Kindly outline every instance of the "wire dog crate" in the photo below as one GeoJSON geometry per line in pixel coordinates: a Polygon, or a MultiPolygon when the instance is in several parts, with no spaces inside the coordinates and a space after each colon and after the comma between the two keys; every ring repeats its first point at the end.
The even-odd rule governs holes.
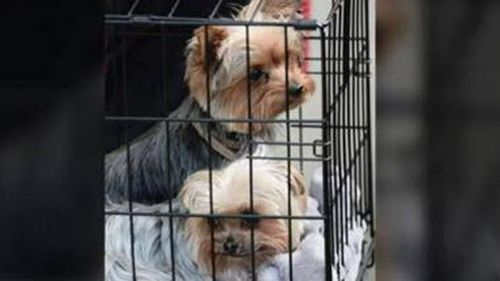
{"type": "MultiPolygon", "coordinates": [[[[173,123],[195,123],[204,125],[219,122],[245,123],[249,125],[248,141],[250,152],[253,146],[265,145],[273,151],[272,156],[248,155],[251,171],[253,161],[264,159],[286,162],[290,182],[290,165],[297,166],[305,177],[308,185],[320,187],[312,191],[319,201],[320,215],[299,217],[290,214],[279,218],[289,220],[313,220],[322,222],[324,239],[324,280],[369,280],[366,273],[374,267],[374,236],[375,232],[374,209],[374,145],[373,14],[374,0],[338,0],[312,1],[312,6],[328,7],[323,11],[315,10],[311,18],[274,22],[249,20],[237,21],[216,17],[228,14],[230,0],[205,0],[203,9],[196,9],[186,0],[109,0],[106,4],[106,106],[107,152],[123,144],[127,157],[127,210],[106,210],[106,217],[120,216],[126,217],[130,226],[130,260],[132,265],[131,280],[142,280],[136,272],[134,244],[138,238],[134,232],[134,221],[140,217],[167,217],[171,223],[175,217],[188,216],[172,212],[173,193],[163,204],[170,206],[169,212],[151,213],[136,211],[130,185],[134,176],[130,169],[130,148],[135,139],[155,123],[164,123],[167,129],[173,123]],[[288,109],[276,119],[255,119],[250,112],[248,118],[220,120],[216,118],[180,119],[168,117],[188,93],[184,80],[184,48],[195,27],[221,25],[240,26],[248,31],[253,25],[283,27],[284,33],[290,27],[304,32],[309,51],[304,58],[308,73],[316,81],[316,92],[310,100],[293,110],[288,109]],[[270,140],[254,139],[251,128],[253,123],[270,123],[279,125],[277,137],[270,140]],[[354,277],[348,273],[356,272],[354,277]]],[[[297,280],[293,267],[293,252],[289,252],[287,280],[297,280]]],[[[175,246],[173,242],[164,247],[171,247],[172,273],[171,280],[175,280],[175,246]]],[[[225,218],[216,214],[209,213],[195,215],[210,218],[225,218]]],[[[257,280],[256,268],[252,268],[251,279],[257,280]]],[[[211,129],[209,125],[207,141],[211,147],[211,129]]],[[[216,169],[210,159],[207,169],[216,169]]],[[[211,277],[215,281],[217,277],[214,272],[211,277]]],[[[207,110],[210,117],[210,105],[207,110]]]]}

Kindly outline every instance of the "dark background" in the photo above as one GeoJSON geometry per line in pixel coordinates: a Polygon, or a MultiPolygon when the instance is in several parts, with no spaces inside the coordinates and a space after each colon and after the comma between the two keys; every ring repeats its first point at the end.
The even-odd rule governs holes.
{"type": "Polygon", "coordinates": [[[384,281],[459,280],[500,281],[500,138],[500,90],[498,86],[500,75],[500,37],[498,31],[500,24],[500,1],[446,0],[421,1],[417,0],[377,0],[378,11],[377,104],[377,184],[378,229],[377,278],[384,281]]]}
{"type": "MultiPolygon", "coordinates": [[[[377,190],[379,238],[377,252],[377,278],[383,281],[398,280],[469,280],[500,281],[500,203],[500,91],[497,85],[500,77],[500,38],[498,34],[500,2],[491,0],[453,0],[416,1],[406,0],[406,16],[389,20],[388,28],[379,30],[380,39],[394,33],[394,47],[403,37],[395,27],[405,27],[411,14],[419,19],[405,34],[407,47],[412,47],[415,56],[384,44],[385,55],[379,54],[377,137],[377,190]],[[416,63],[418,69],[401,80],[414,81],[412,94],[406,95],[393,79],[409,68],[416,63]],[[386,66],[398,61],[401,68],[386,66]],[[397,58],[390,62],[391,54],[397,58]]],[[[102,280],[103,273],[102,184],[102,159],[105,146],[114,146],[104,138],[105,45],[102,1],[2,1],[0,5],[1,33],[0,75],[0,280],[102,280]]],[[[399,11],[388,8],[390,16],[399,11]]]]}
{"type": "Polygon", "coordinates": [[[104,80],[103,71],[103,11],[101,1],[3,1],[0,5],[0,32],[1,36],[0,69],[0,280],[103,280],[103,261],[102,182],[104,80]]]}
{"type": "Polygon", "coordinates": [[[500,23],[500,1],[445,1],[432,1],[427,10],[429,19],[427,27],[428,41],[426,52],[429,62],[426,68],[426,76],[428,83],[426,110],[428,156],[426,170],[428,174],[426,191],[428,195],[429,218],[429,274],[436,280],[478,280],[493,281],[500,280],[500,95],[499,81],[500,75],[500,38],[498,30],[500,23]]]}

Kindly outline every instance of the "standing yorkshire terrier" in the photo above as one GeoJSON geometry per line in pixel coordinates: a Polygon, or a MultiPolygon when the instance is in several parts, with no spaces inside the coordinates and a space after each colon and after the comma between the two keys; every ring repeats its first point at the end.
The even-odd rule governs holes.
{"type": "MultiPolygon", "coordinates": [[[[213,272],[212,255],[214,263],[217,280],[234,281],[251,280],[252,248],[254,253],[256,270],[258,275],[258,267],[275,256],[295,249],[298,245],[304,228],[301,220],[281,218],[289,215],[302,217],[306,212],[308,195],[302,175],[292,166],[289,177],[286,163],[264,160],[253,160],[253,175],[249,171],[249,159],[240,159],[222,169],[213,171],[211,184],[208,170],[199,171],[187,178],[177,200],[173,201],[173,213],[188,213],[187,217],[180,215],[172,218],[157,216],[138,216],[134,218],[135,250],[135,267],[138,280],[172,280],[173,270],[177,279],[187,281],[210,280],[213,272]],[[252,175],[253,180],[253,209],[250,205],[250,191],[249,180],[252,175]],[[210,214],[212,197],[212,210],[216,217],[201,216],[210,214]],[[213,228],[214,243],[212,248],[211,228],[213,228]],[[251,228],[254,233],[253,246],[251,236],[251,228]],[[289,211],[288,201],[291,207],[289,211]]],[[[109,216],[106,222],[106,281],[130,281],[132,272],[130,234],[130,219],[126,216],[109,216]]],[[[146,206],[137,204],[134,211],[152,214],[171,211],[166,203],[146,206]]],[[[111,209],[126,210],[127,204],[111,205],[111,209]]]]}
{"type": "MultiPolygon", "coordinates": [[[[257,120],[269,120],[289,109],[293,109],[308,99],[314,91],[314,81],[301,69],[302,53],[302,38],[300,33],[292,28],[277,27],[265,26],[250,26],[249,31],[249,44],[250,72],[247,76],[247,47],[246,28],[242,26],[209,26],[197,28],[187,47],[187,58],[185,78],[190,90],[190,94],[179,108],[169,115],[169,119],[176,120],[168,123],[161,122],[130,144],[130,158],[127,160],[126,149],[122,148],[108,154],[105,161],[106,193],[107,202],[120,203],[128,198],[127,186],[130,179],[131,200],[147,204],[157,203],[173,197],[177,194],[184,179],[192,173],[208,167],[210,160],[213,168],[217,168],[247,152],[249,128],[248,123],[241,120],[248,118],[248,94],[250,94],[251,115],[254,120],[251,131],[254,138],[271,138],[273,132],[271,124],[257,120]],[[199,118],[228,119],[241,119],[239,122],[213,122],[203,123],[186,121],[199,118]],[[209,143],[209,130],[212,139],[209,143]],[[249,84],[251,93],[247,93],[249,84]],[[130,168],[126,167],[130,160],[130,168]],[[130,170],[131,178],[127,177],[130,170]]],[[[255,14],[255,21],[284,21],[296,16],[296,2],[291,0],[272,1],[268,0],[258,5],[259,0],[255,0],[241,10],[236,20],[248,20],[255,14]]]]}

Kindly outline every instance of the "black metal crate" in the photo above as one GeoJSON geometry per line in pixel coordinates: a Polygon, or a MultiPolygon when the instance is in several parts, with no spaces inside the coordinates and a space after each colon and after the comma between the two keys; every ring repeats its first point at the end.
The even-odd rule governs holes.
{"type": "MultiPolygon", "coordinates": [[[[373,142],[373,88],[372,57],[373,39],[370,32],[372,23],[372,0],[311,1],[313,5],[323,1],[330,7],[324,18],[316,19],[292,20],[287,22],[237,21],[219,18],[218,15],[227,15],[232,6],[221,0],[204,1],[205,7],[201,10],[194,9],[188,0],[151,1],[145,0],[112,0],[106,2],[106,93],[107,153],[123,144],[128,156],[131,143],[147,129],[156,123],[172,124],[180,122],[207,124],[214,122],[273,123],[280,125],[281,135],[272,140],[253,139],[251,128],[248,135],[250,147],[265,144],[273,149],[275,156],[248,156],[252,171],[252,161],[259,159],[280,160],[300,168],[309,183],[313,184],[314,171],[321,173],[321,216],[307,217],[283,216],[288,220],[318,220],[323,222],[325,248],[324,253],[325,264],[333,265],[324,267],[325,280],[352,280],[342,276],[346,266],[346,247],[353,244],[352,229],[361,225],[365,231],[362,239],[363,247],[357,280],[362,280],[365,270],[374,264],[373,245],[375,229],[374,221],[373,142]],[[290,27],[303,31],[311,51],[305,58],[308,65],[308,73],[314,77],[316,82],[315,103],[306,103],[294,110],[287,109],[279,118],[270,120],[255,119],[250,115],[244,119],[218,120],[214,118],[189,119],[183,120],[170,118],[168,114],[178,107],[188,92],[183,80],[184,70],[184,47],[194,28],[212,25],[240,26],[247,29],[257,25],[283,27],[284,33],[290,27]],[[175,50],[166,54],[167,46],[175,50]]],[[[140,280],[135,270],[134,239],[134,221],[136,217],[153,216],[166,216],[171,221],[177,217],[190,216],[172,211],[173,198],[164,203],[170,211],[150,214],[136,210],[134,201],[129,200],[126,211],[107,210],[106,216],[128,216],[131,227],[130,236],[131,244],[132,280],[140,280]]],[[[289,280],[294,280],[291,251],[289,280]]],[[[133,171],[129,170],[127,183],[134,177],[133,171]]],[[[172,262],[175,256],[174,245],[164,245],[172,248],[172,262]]],[[[252,279],[256,279],[255,268],[252,268],[252,279]]],[[[212,138],[209,128],[208,142],[212,138]]],[[[218,216],[205,213],[206,217],[218,216]]],[[[177,279],[173,273],[172,280],[177,279]]]]}

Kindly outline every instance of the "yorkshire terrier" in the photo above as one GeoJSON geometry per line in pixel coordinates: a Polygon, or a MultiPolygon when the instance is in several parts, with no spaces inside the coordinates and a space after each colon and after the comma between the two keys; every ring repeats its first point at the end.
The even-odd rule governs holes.
{"type": "MultiPolygon", "coordinates": [[[[267,261],[279,254],[294,250],[298,245],[304,229],[302,220],[291,219],[291,226],[286,216],[302,216],[306,213],[308,193],[301,173],[292,166],[289,179],[287,163],[265,160],[253,160],[253,209],[250,205],[249,160],[242,158],[222,169],[212,171],[212,183],[209,182],[209,170],[200,171],[188,177],[173,205],[174,212],[188,214],[171,218],[158,216],[136,216],[134,220],[136,273],[140,280],[171,280],[174,269],[178,280],[208,280],[214,272],[219,280],[250,280],[249,276],[252,263],[252,251],[256,270],[267,261]],[[172,220],[173,239],[170,230],[170,220],[172,220]],[[252,246],[251,231],[253,228],[254,237],[252,246]],[[212,208],[213,216],[206,216],[212,208]],[[174,256],[170,246],[174,244],[174,256]],[[214,240],[212,248],[212,232],[214,240]],[[213,268],[212,255],[215,263],[213,268]],[[172,256],[175,262],[172,266],[172,256]],[[290,200],[290,211],[288,204],[290,200]]],[[[111,281],[130,280],[131,275],[130,232],[130,219],[125,216],[109,216],[106,222],[106,280],[111,281]]],[[[167,204],[146,205],[137,205],[135,211],[151,213],[166,212],[170,210],[167,204]]],[[[125,203],[114,207],[118,210],[127,208],[125,203]]]]}
{"type": "MultiPolygon", "coordinates": [[[[150,204],[161,202],[175,196],[178,192],[184,179],[192,173],[209,167],[218,168],[248,152],[249,132],[255,138],[272,138],[273,132],[272,123],[258,121],[270,120],[289,109],[294,109],[308,99],[314,92],[314,80],[301,69],[302,55],[302,37],[300,32],[292,28],[265,26],[249,26],[248,49],[247,47],[246,28],[242,26],[206,26],[195,29],[193,38],[188,42],[185,79],[191,93],[179,108],[169,115],[170,123],[161,122],[131,143],[129,148],[130,156],[128,160],[125,147],[108,154],[105,161],[106,193],[107,202],[118,203],[128,199],[128,181],[130,180],[131,200],[139,203],[150,204]],[[203,122],[189,121],[201,118],[205,120],[225,120],[226,122],[203,122]],[[252,116],[251,129],[245,119],[252,116]],[[248,95],[250,95],[250,115],[248,111],[248,95]],[[247,68],[247,49],[249,52],[249,65],[247,68]],[[130,160],[130,167],[126,166],[130,160]]],[[[255,15],[254,20],[267,21],[286,21],[295,16],[295,1],[290,0],[272,1],[268,0],[258,5],[259,0],[253,0],[236,16],[236,20],[247,20],[255,15]]]]}
{"type": "MultiPolygon", "coordinates": [[[[191,217],[186,220],[185,231],[191,254],[196,260],[198,265],[203,272],[210,272],[212,266],[211,261],[212,255],[215,255],[215,270],[222,272],[229,269],[243,268],[250,268],[252,248],[253,247],[255,261],[257,266],[277,254],[287,252],[290,238],[292,248],[297,247],[302,231],[301,221],[291,220],[291,238],[288,232],[288,220],[280,218],[262,218],[258,216],[284,216],[288,214],[288,201],[292,200],[290,214],[294,216],[303,216],[306,210],[307,194],[302,175],[292,167],[290,176],[291,198],[288,198],[288,184],[287,165],[282,163],[278,164],[262,160],[254,160],[253,167],[253,209],[250,205],[250,177],[248,160],[241,160],[233,163],[221,171],[217,171],[212,174],[212,209],[214,214],[223,216],[223,218],[209,218],[191,217]],[[211,228],[214,228],[214,249],[211,243],[211,228]],[[254,228],[254,246],[251,242],[251,228],[254,228]]],[[[179,195],[180,199],[189,212],[195,214],[210,214],[210,206],[209,172],[205,170],[194,174],[188,178],[179,195]]]]}

